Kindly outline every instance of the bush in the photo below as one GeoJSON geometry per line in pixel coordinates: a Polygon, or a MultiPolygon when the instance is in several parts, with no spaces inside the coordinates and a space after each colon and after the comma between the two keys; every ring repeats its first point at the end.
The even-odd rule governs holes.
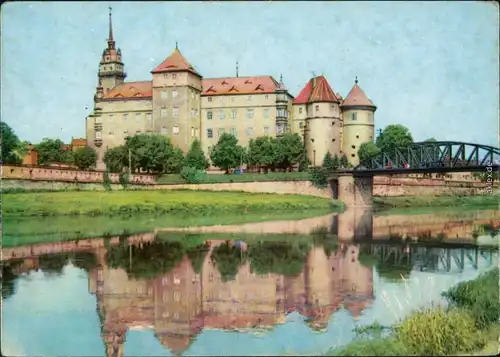
{"type": "Polygon", "coordinates": [[[408,355],[408,353],[400,341],[394,338],[377,338],[373,339],[357,339],[352,342],[343,348],[337,351],[333,350],[328,352],[327,355],[334,356],[403,356],[408,355]]]}
{"type": "Polygon", "coordinates": [[[205,173],[193,167],[185,166],[182,170],[180,175],[181,177],[186,183],[191,184],[197,184],[203,181],[203,179],[205,175],[205,173]]]}
{"type": "Polygon", "coordinates": [[[320,188],[326,188],[328,185],[327,174],[326,170],[322,167],[312,167],[308,170],[311,176],[311,181],[314,186],[320,188]]]}
{"type": "Polygon", "coordinates": [[[130,177],[128,173],[122,172],[119,176],[119,182],[125,190],[127,187],[130,183],[130,177]]]}
{"type": "Polygon", "coordinates": [[[103,175],[103,185],[106,191],[111,191],[111,184],[112,182],[107,171],[105,171],[103,175]]]}
{"type": "Polygon", "coordinates": [[[470,352],[484,347],[484,340],[479,333],[475,326],[474,319],[470,313],[466,310],[452,309],[447,311],[442,307],[430,310],[418,311],[403,321],[396,328],[396,336],[399,340],[413,355],[426,356],[443,356],[452,354],[458,352],[470,352]]]}
{"type": "Polygon", "coordinates": [[[460,283],[442,294],[450,303],[453,306],[470,310],[475,321],[477,327],[481,329],[487,328],[491,324],[499,321],[500,315],[499,288],[499,268],[496,268],[486,273],[482,274],[476,279],[460,283]]]}

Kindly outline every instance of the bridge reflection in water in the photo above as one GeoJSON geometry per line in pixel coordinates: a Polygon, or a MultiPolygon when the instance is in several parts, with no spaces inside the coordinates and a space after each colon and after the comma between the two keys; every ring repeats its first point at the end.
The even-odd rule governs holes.
{"type": "Polygon", "coordinates": [[[96,296],[98,313],[101,323],[101,333],[107,356],[123,356],[126,331],[130,329],[153,329],[158,340],[175,354],[180,355],[187,349],[202,330],[212,329],[258,331],[284,323],[287,315],[295,311],[305,317],[309,326],[316,331],[324,331],[332,313],[343,307],[356,319],[374,301],[373,283],[375,271],[379,277],[390,279],[408,278],[412,270],[417,270],[444,274],[463,270],[467,265],[475,269],[498,265],[497,251],[474,248],[433,248],[400,244],[353,244],[333,242],[328,235],[318,235],[309,240],[291,242],[265,241],[231,242],[220,240],[201,241],[190,235],[179,239],[153,242],[150,235],[144,235],[145,241],[138,235],[121,242],[117,241],[78,253],[69,252],[10,261],[15,276],[31,270],[56,271],[69,262],[88,271],[89,291],[96,296]]]}

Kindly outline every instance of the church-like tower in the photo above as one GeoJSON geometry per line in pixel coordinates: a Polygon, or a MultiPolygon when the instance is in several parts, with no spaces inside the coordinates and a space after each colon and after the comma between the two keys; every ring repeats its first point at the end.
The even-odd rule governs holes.
{"type": "Polygon", "coordinates": [[[368,142],[373,142],[374,138],[374,114],[376,107],[359,86],[357,77],[356,76],[355,84],[341,105],[343,120],[342,143],[342,150],[351,164],[355,165],[359,163],[358,151],[361,144],[368,142]]]}
{"type": "Polygon", "coordinates": [[[276,90],[275,89],[276,97],[276,136],[281,136],[288,131],[288,93],[287,89],[284,84],[282,76],[280,76],[280,81],[276,90]]]}
{"type": "Polygon", "coordinates": [[[124,71],[124,65],[121,56],[121,50],[116,48],[116,44],[114,40],[112,22],[112,17],[111,8],[109,8],[109,33],[107,42],[108,46],[104,49],[99,67],[98,75],[100,83],[103,89],[104,94],[118,85],[123,83],[126,77],[126,73],[124,71]]]}

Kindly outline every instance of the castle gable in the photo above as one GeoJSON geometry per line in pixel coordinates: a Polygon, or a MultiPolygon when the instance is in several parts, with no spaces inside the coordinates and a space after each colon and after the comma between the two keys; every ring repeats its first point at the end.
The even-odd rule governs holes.
{"type": "Polygon", "coordinates": [[[142,81],[140,82],[129,82],[123,83],[113,88],[108,92],[104,95],[103,99],[124,99],[139,98],[150,99],[152,96],[152,85],[151,81],[142,81]]]}
{"type": "Polygon", "coordinates": [[[154,73],[153,74],[157,73],[172,72],[187,71],[200,77],[202,77],[186,59],[181,53],[177,47],[169,57],[168,57],[150,73],[154,73]]]}
{"type": "Polygon", "coordinates": [[[278,86],[278,82],[271,76],[257,76],[255,77],[237,77],[215,78],[210,78],[202,79],[202,95],[215,95],[238,94],[257,94],[274,93],[278,86]]]}

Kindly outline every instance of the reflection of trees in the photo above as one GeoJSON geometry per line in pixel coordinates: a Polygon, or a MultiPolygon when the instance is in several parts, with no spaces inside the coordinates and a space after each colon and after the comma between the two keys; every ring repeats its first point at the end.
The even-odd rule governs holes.
{"type": "Polygon", "coordinates": [[[17,266],[22,264],[22,261],[11,261],[7,262],[2,262],[2,277],[1,281],[2,287],[2,299],[6,299],[9,298],[15,294],[16,286],[16,281],[17,277],[13,271],[17,266]]]}
{"type": "Polygon", "coordinates": [[[146,243],[140,246],[129,245],[125,243],[110,247],[106,255],[106,259],[110,267],[115,268],[123,268],[131,278],[138,279],[150,279],[167,273],[177,265],[182,259],[185,254],[185,250],[181,242],[161,242],[146,243]]]}
{"type": "MultiPolygon", "coordinates": [[[[370,245],[361,245],[359,250],[358,261],[363,265],[369,267],[375,267],[378,273],[381,278],[392,282],[401,281],[401,276],[408,280],[413,267],[411,263],[404,264],[404,259],[398,262],[398,255],[403,253],[398,251],[385,257],[382,256],[382,250],[380,250],[380,254],[372,254],[370,245]]],[[[395,248],[401,250],[401,247],[395,248]]]]}
{"type": "Polygon", "coordinates": [[[39,268],[45,273],[52,275],[61,275],[63,268],[67,265],[69,257],[68,253],[57,253],[55,254],[43,255],[39,257],[39,268]]]}
{"type": "Polygon", "coordinates": [[[220,245],[213,249],[211,256],[211,258],[221,275],[221,279],[225,282],[230,280],[234,280],[239,269],[246,259],[240,247],[232,244],[228,241],[224,242],[226,243],[220,245]]]}
{"type": "Polygon", "coordinates": [[[186,253],[191,263],[192,267],[195,272],[195,273],[200,274],[202,270],[203,264],[203,263],[208,252],[210,247],[208,243],[204,243],[199,245],[192,248],[189,248],[186,253]]]}
{"type": "Polygon", "coordinates": [[[322,246],[327,257],[329,258],[332,253],[337,251],[339,247],[337,237],[329,234],[313,234],[313,242],[314,246],[322,246]]]}
{"type": "Polygon", "coordinates": [[[95,254],[91,252],[75,252],[71,257],[72,264],[76,267],[88,272],[90,271],[97,266],[97,258],[95,254]]]}
{"type": "Polygon", "coordinates": [[[251,269],[258,274],[262,274],[273,273],[288,276],[297,276],[301,273],[308,253],[310,249],[309,244],[300,243],[278,242],[259,242],[249,245],[249,254],[251,262],[251,269]]]}

